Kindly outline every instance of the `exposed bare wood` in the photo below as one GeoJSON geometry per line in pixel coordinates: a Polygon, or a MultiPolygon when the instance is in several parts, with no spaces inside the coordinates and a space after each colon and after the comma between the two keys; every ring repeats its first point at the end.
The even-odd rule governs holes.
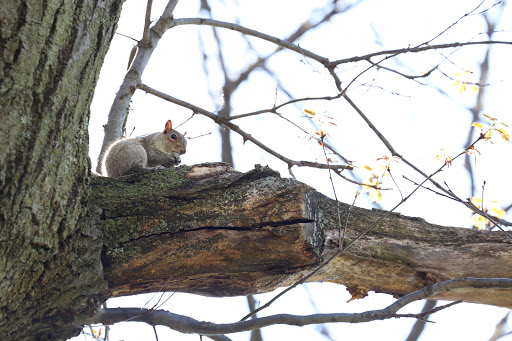
{"type": "MultiPolygon", "coordinates": [[[[320,264],[338,247],[338,231],[335,202],[306,185],[294,180],[280,178],[277,173],[263,166],[247,173],[236,172],[225,164],[215,163],[181,167],[143,176],[137,175],[115,179],[105,178],[94,179],[92,183],[93,193],[91,202],[103,209],[104,238],[106,247],[103,258],[106,277],[112,297],[164,290],[196,293],[211,296],[245,295],[264,292],[292,284],[320,264]]],[[[440,281],[465,277],[494,278],[512,278],[512,241],[499,232],[481,231],[430,224],[422,219],[392,214],[312,279],[316,281],[327,280],[346,285],[353,295],[364,294],[370,290],[400,296],[440,281]]],[[[438,294],[437,299],[458,300],[512,307],[512,289],[465,289],[438,294]]],[[[347,243],[382,215],[384,211],[353,208],[347,230],[347,243]]],[[[346,214],[349,205],[342,204],[342,214],[346,214]]]]}

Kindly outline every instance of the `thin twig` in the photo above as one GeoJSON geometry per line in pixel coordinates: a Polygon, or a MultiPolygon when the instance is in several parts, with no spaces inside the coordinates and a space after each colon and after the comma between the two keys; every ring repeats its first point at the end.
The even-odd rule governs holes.
{"type": "MultiPolygon", "coordinates": [[[[453,197],[442,193],[434,190],[430,188],[425,186],[421,186],[422,188],[432,192],[438,195],[445,197],[445,198],[453,200],[459,202],[459,200],[458,200],[453,197]]],[[[418,186],[420,185],[416,182],[410,179],[405,176],[403,176],[403,178],[409,181],[415,185],[418,186]]]]}
{"type": "Polygon", "coordinates": [[[346,232],[348,226],[348,222],[352,211],[352,209],[355,205],[355,202],[359,194],[359,192],[356,192],[352,205],[348,208],[348,210],[346,218],[342,235],[339,238],[339,247],[340,251],[343,251],[343,246],[345,238],[346,232]]]}
{"type": "Polygon", "coordinates": [[[119,35],[126,38],[133,40],[134,42],[138,42],[137,39],[134,38],[124,34],[117,32],[114,33],[117,35],[119,35]]]}
{"type": "Polygon", "coordinates": [[[391,178],[398,190],[401,196],[402,201],[404,198],[402,193],[399,187],[392,174],[390,169],[388,168],[387,170],[390,175],[391,178]]]}
{"type": "MultiPolygon", "coordinates": [[[[421,319],[418,319],[414,324],[405,341],[417,341],[419,337],[423,331],[426,325],[426,321],[421,319]]],[[[421,313],[425,313],[431,311],[436,306],[437,302],[436,300],[426,300],[421,312],[421,313]]],[[[429,315],[425,315],[426,318],[429,315]]]]}
{"type": "Polygon", "coordinates": [[[486,183],[484,179],[482,186],[481,200],[480,207],[482,210],[485,206],[484,205],[484,193],[485,185],[486,183]]]}
{"type": "Polygon", "coordinates": [[[450,307],[454,305],[459,304],[463,302],[462,300],[456,300],[458,301],[451,302],[447,304],[436,307],[425,312],[423,312],[416,314],[395,314],[395,317],[414,317],[420,320],[422,320],[428,322],[433,322],[431,321],[425,320],[426,317],[436,312],[450,307]]]}
{"type": "Polygon", "coordinates": [[[512,41],[478,41],[476,42],[466,42],[462,43],[458,42],[432,45],[417,47],[388,50],[373,53],[361,56],[352,57],[338,60],[330,62],[328,65],[332,66],[336,66],[341,64],[361,61],[369,59],[376,56],[387,55],[395,55],[409,53],[416,53],[431,50],[443,49],[466,46],[477,45],[491,45],[495,44],[512,45],[512,41]]]}
{"type": "Polygon", "coordinates": [[[269,109],[264,109],[248,113],[237,115],[231,116],[228,120],[233,120],[251,116],[259,115],[265,113],[274,113],[279,109],[283,107],[288,105],[306,101],[312,101],[323,100],[330,101],[336,99],[338,99],[343,95],[340,94],[333,96],[307,97],[294,99],[288,101],[280,104],[273,107],[269,109]]]}
{"type": "MultiPolygon", "coordinates": [[[[341,217],[340,208],[340,203],[337,197],[337,195],[332,176],[331,168],[329,166],[328,171],[329,177],[334,196],[336,202],[337,218],[339,238],[339,246],[340,252],[342,249],[342,237],[341,239],[342,231],[341,217]]],[[[325,145],[323,144],[324,138],[323,134],[321,137],[322,147],[323,152],[328,165],[330,165],[330,163],[327,156],[326,149],[325,145]]],[[[346,229],[346,224],[345,226],[345,231],[346,229]]],[[[344,232],[343,235],[344,237],[344,232]]]]}
{"type": "Polygon", "coordinates": [[[378,69],[382,69],[399,75],[407,79],[412,80],[418,83],[418,84],[425,85],[417,80],[417,78],[424,78],[429,77],[432,73],[434,71],[438,69],[440,65],[437,65],[433,67],[428,71],[419,75],[407,75],[401,72],[396,70],[379,64],[374,62],[369,59],[367,61],[378,69]]]}
{"type": "Polygon", "coordinates": [[[333,169],[334,172],[343,179],[351,183],[361,186],[368,186],[368,187],[380,190],[388,190],[388,188],[381,188],[376,185],[367,184],[362,182],[351,179],[341,174],[341,172],[333,169]]]}

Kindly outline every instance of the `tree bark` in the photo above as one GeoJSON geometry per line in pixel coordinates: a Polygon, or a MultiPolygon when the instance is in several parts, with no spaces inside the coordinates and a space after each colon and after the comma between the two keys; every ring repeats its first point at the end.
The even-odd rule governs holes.
{"type": "Polygon", "coordinates": [[[97,1],[92,0],[72,1],[23,1],[1,0],[0,5],[0,108],[2,125],[0,131],[0,332],[1,339],[12,340],[37,339],[66,339],[81,330],[71,324],[74,315],[93,311],[106,297],[107,287],[102,275],[100,257],[102,244],[100,226],[87,214],[88,182],[88,125],[89,109],[100,68],[112,38],[119,15],[122,1],[115,0],[97,1]]]}
{"type": "MultiPolygon", "coordinates": [[[[290,285],[319,265],[337,249],[339,234],[335,202],[306,185],[291,179],[280,178],[276,172],[259,166],[247,173],[236,172],[225,164],[205,164],[193,166],[183,166],[149,175],[135,175],[117,179],[103,178],[93,180],[91,202],[104,210],[101,219],[104,227],[105,245],[103,257],[105,275],[111,296],[122,296],[162,290],[194,293],[211,296],[229,296],[255,294],[290,285]]],[[[465,277],[496,278],[512,278],[512,241],[500,232],[480,231],[429,224],[422,219],[391,214],[310,280],[315,281],[327,280],[345,285],[354,297],[362,297],[370,290],[400,296],[440,281],[465,277]]],[[[434,298],[472,302],[512,307],[512,290],[496,289],[467,289],[445,293],[434,298]]],[[[353,207],[347,227],[347,241],[351,240],[386,212],[378,210],[367,210],[353,207]]],[[[347,204],[339,204],[343,222],[348,212],[347,204]]]]}

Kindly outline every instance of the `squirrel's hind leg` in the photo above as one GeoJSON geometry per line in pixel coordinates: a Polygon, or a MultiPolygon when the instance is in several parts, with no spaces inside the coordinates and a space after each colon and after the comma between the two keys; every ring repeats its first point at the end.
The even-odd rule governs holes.
{"type": "Polygon", "coordinates": [[[126,155],[126,159],[129,160],[128,167],[123,173],[123,175],[138,173],[143,173],[152,172],[164,169],[164,167],[158,165],[154,167],[148,166],[148,157],[145,149],[140,145],[131,145],[131,153],[128,155],[126,155]]]}

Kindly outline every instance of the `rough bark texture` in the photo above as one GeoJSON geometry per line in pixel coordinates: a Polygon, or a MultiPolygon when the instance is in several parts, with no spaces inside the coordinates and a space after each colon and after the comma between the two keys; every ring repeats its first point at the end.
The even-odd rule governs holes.
{"type": "MultiPolygon", "coordinates": [[[[184,166],[144,176],[136,175],[117,179],[103,178],[94,180],[91,202],[103,209],[102,220],[105,237],[104,268],[111,295],[118,296],[164,290],[196,293],[213,296],[245,295],[263,292],[291,284],[327,258],[338,246],[338,225],[335,202],[300,182],[281,178],[271,169],[259,167],[247,174],[236,172],[224,164],[205,164],[192,167],[184,166]]],[[[464,277],[512,278],[512,241],[499,232],[479,231],[433,225],[421,219],[392,214],[314,277],[315,281],[328,279],[346,285],[353,296],[364,295],[371,290],[400,296],[439,281],[464,277]]],[[[459,292],[451,291],[438,298],[482,303],[512,307],[512,290],[473,289],[459,292]]],[[[353,207],[348,227],[346,240],[350,240],[385,213],[379,210],[366,210],[353,207]]],[[[341,204],[342,217],[346,217],[348,206],[341,204]]]]}
{"type": "Polygon", "coordinates": [[[106,295],[106,285],[99,260],[101,252],[101,228],[87,215],[88,179],[88,120],[90,104],[103,58],[109,46],[120,11],[122,1],[115,0],[97,1],[90,0],[74,1],[24,1],[2,0],[0,4],[0,139],[0,265],[0,334],[2,339],[10,340],[66,338],[80,330],[70,324],[75,314],[90,311],[96,307],[106,295]]]}

